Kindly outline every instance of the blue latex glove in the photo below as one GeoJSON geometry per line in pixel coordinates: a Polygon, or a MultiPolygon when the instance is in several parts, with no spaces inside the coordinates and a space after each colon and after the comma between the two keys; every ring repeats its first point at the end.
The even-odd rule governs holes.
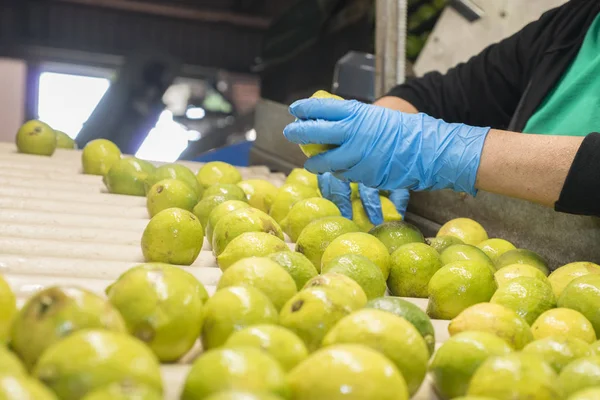
{"type": "MultiPolygon", "coordinates": [[[[323,197],[335,203],[344,217],[350,219],[353,217],[351,197],[351,188],[349,183],[340,180],[336,178],[330,173],[326,173],[318,176],[319,188],[323,197]]],[[[376,225],[383,223],[383,218],[379,194],[379,190],[367,187],[363,184],[358,185],[361,202],[370,222],[376,225]]],[[[408,190],[403,189],[393,190],[390,195],[390,199],[394,204],[399,212],[404,216],[409,198],[409,194],[408,190]]]]}
{"type": "Polygon", "coordinates": [[[402,188],[414,190],[432,190],[448,188],[476,195],[475,182],[483,145],[489,129],[445,122],[423,114],[409,114],[355,101],[344,101],[332,99],[304,99],[290,105],[290,113],[299,119],[285,127],[284,133],[288,140],[298,144],[318,143],[335,145],[339,147],[310,158],[305,162],[305,168],[314,173],[332,172],[335,176],[345,181],[361,182],[370,187],[391,190],[402,188]]]}

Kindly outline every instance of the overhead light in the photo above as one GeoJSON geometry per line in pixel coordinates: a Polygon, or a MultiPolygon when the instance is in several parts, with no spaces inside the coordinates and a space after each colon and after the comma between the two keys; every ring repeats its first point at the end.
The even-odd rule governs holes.
{"type": "Polygon", "coordinates": [[[191,107],[186,110],[186,116],[188,119],[192,119],[196,120],[201,119],[205,117],[206,113],[204,109],[200,107],[191,107]]]}

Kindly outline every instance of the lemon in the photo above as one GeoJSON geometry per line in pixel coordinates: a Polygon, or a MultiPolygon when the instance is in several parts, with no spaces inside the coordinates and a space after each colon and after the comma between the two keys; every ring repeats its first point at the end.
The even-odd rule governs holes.
{"type": "Polygon", "coordinates": [[[346,233],[359,231],[358,227],[354,222],[342,217],[325,217],[308,224],[300,234],[296,243],[296,251],[306,256],[313,264],[318,271],[321,271],[322,256],[329,244],[336,238],[346,233]]]}
{"type": "Polygon", "coordinates": [[[532,251],[524,249],[518,249],[514,250],[509,250],[496,259],[495,265],[497,270],[506,266],[514,264],[525,264],[537,268],[547,276],[549,274],[549,270],[546,261],[538,254],[532,251]]]}
{"type": "Polygon", "coordinates": [[[29,377],[25,375],[9,374],[0,374],[0,399],[7,400],[20,399],[27,400],[58,400],[54,393],[47,388],[35,379],[29,377]]]}
{"type": "Polygon", "coordinates": [[[600,340],[597,340],[590,345],[590,350],[593,355],[599,355],[600,357],[600,340]]]}
{"type": "Polygon", "coordinates": [[[584,389],[580,391],[578,391],[572,395],[568,397],[568,400],[600,400],[600,388],[592,387],[593,388],[584,389]]]}
{"type": "Polygon", "coordinates": [[[451,399],[466,394],[470,380],[477,369],[485,360],[492,356],[506,355],[514,350],[504,341],[491,333],[472,331],[460,333],[452,337],[442,344],[435,354],[429,368],[437,391],[445,398],[451,399]]]}
{"type": "Polygon", "coordinates": [[[314,277],[308,281],[302,289],[313,288],[323,288],[335,291],[340,295],[346,296],[347,302],[351,303],[352,308],[356,309],[364,307],[367,302],[367,295],[359,284],[348,276],[335,272],[327,272],[314,277]]]}
{"type": "Polygon", "coordinates": [[[14,318],[17,313],[16,297],[6,280],[0,275],[0,347],[7,341],[12,323],[14,318]]]}
{"type": "Polygon", "coordinates": [[[482,331],[491,333],[503,339],[516,350],[520,350],[527,344],[533,340],[531,330],[526,321],[513,310],[501,305],[490,303],[480,303],[467,308],[451,321],[448,327],[448,331],[452,337],[460,332],[473,331],[482,331]]]}
{"type": "Polygon", "coordinates": [[[548,277],[548,279],[553,289],[555,295],[558,299],[566,286],[574,279],[584,275],[593,274],[600,274],[600,266],[594,263],[584,262],[574,262],[560,267],[551,273],[548,277]]]}
{"type": "Polygon", "coordinates": [[[432,277],[428,286],[429,300],[426,313],[432,318],[441,319],[450,319],[454,318],[467,308],[475,304],[489,301],[497,288],[492,271],[487,264],[474,261],[459,261],[442,266],[432,277]]]}
{"type": "Polygon", "coordinates": [[[361,400],[408,400],[409,396],[405,381],[402,376],[392,362],[380,353],[363,345],[355,344],[340,344],[321,349],[310,356],[290,372],[287,378],[294,400],[342,400],[346,399],[361,400]]]}
{"type": "MultiPolygon", "coordinates": [[[[303,153],[308,157],[312,157],[323,152],[330,150],[337,146],[325,144],[303,144],[299,146],[303,153]]],[[[342,97],[335,95],[323,90],[317,90],[310,98],[324,98],[329,99],[344,100],[342,97]]]]}
{"type": "Polygon", "coordinates": [[[441,254],[445,249],[453,245],[458,244],[465,244],[462,240],[458,238],[453,236],[444,235],[433,238],[427,238],[424,242],[433,248],[441,254]]]}
{"type": "Polygon", "coordinates": [[[227,214],[238,209],[247,208],[251,206],[244,201],[234,200],[228,200],[214,207],[210,212],[205,226],[206,236],[207,240],[212,244],[212,240],[214,228],[220,219],[227,214]]]}
{"type": "Polygon", "coordinates": [[[538,279],[548,284],[549,284],[548,280],[545,274],[538,269],[529,265],[525,264],[513,264],[504,267],[500,269],[495,273],[495,277],[499,287],[504,285],[508,283],[514,279],[521,277],[529,277],[538,279]]]}
{"type": "Polygon", "coordinates": [[[600,315],[598,311],[600,308],[600,275],[596,274],[590,274],[579,277],[573,280],[565,287],[557,301],[558,307],[569,308],[578,311],[586,317],[592,324],[597,336],[600,331],[600,315]]]}
{"type": "Polygon", "coordinates": [[[393,221],[391,222],[386,222],[371,229],[368,233],[376,237],[387,247],[390,254],[391,254],[403,245],[410,243],[424,243],[424,238],[422,233],[415,226],[404,221],[393,221]]]}
{"type": "Polygon", "coordinates": [[[327,247],[322,255],[321,264],[322,266],[326,265],[334,259],[342,255],[351,254],[356,254],[364,256],[370,260],[379,267],[385,279],[388,279],[390,267],[390,256],[386,246],[375,237],[366,233],[360,232],[349,232],[341,235],[335,238],[327,247]]]}
{"type": "Polygon", "coordinates": [[[279,363],[265,352],[253,347],[244,346],[232,348],[214,349],[203,354],[194,361],[184,384],[181,400],[202,400],[213,394],[228,390],[244,390],[271,393],[288,397],[289,390],[285,381],[285,374],[279,363]]]}
{"type": "Polygon", "coordinates": [[[18,357],[4,345],[0,345],[0,375],[8,373],[16,375],[26,374],[27,373],[24,366],[18,357]]]}
{"type": "Polygon", "coordinates": [[[317,270],[307,257],[300,253],[296,252],[291,252],[286,250],[284,251],[276,252],[268,255],[269,258],[277,263],[287,271],[295,281],[298,290],[301,290],[309,280],[318,275],[317,270]]]}
{"type": "Polygon", "coordinates": [[[315,197],[319,197],[317,190],[311,187],[299,184],[284,184],[277,192],[269,211],[269,215],[280,224],[288,214],[294,204],[301,200],[315,197]]]}
{"type": "Polygon", "coordinates": [[[388,285],[391,293],[395,296],[425,298],[429,296],[428,289],[428,284],[432,277],[442,266],[438,252],[431,247],[423,243],[410,243],[402,246],[390,255],[390,273],[388,279],[388,285]]]}
{"type": "Polygon", "coordinates": [[[278,320],[277,310],[267,296],[258,289],[248,286],[240,286],[238,287],[229,287],[219,290],[206,301],[203,310],[203,321],[201,338],[203,349],[207,350],[222,346],[233,333],[249,326],[261,324],[276,324],[278,320]]]}
{"type": "Polygon", "coordinates": [[[278,191],[277,187],[268,181],[257,179],[250,179],[242,181],[237,184],[245,193],[249,205],[266,213],[269,213],[271,206],[278,191]]]}
{"type": "Polygon", "coordinates": [[[346,254],[333,259],[322,267],[322,273],[333,272],[345,275],[351,278],[361,286],[369,300],[383,296],[386,290],[386,283],[379,267],[366,257],[355,254],[346,254]]]}
{"type": "Polygon", "coordinates": [[[217,184],[235,184],[241,181],[242,179],[241,175],[237,168],[227,163],[218,161],[215,161],[207,163],[200,168],[196,176],[198,183],[206,189],[210,186],[217,184]]]}
{"type": "Polygon", "coordinates": [[[87,143],[82,152],[82,164],[84,174],[100,175],[104,176],[109,170],[111,166],[121,158],[121,150],[112,142],[105,139],[96,139],[87,143]]]}
{"type": "Polygon", "coordinates": [[[530,324],[531,324],[544,312],[552,308],[556,307],[556,300],[550,286],[545,282],[537,278],[525,277],[520,277],[512,280],[499,288],[492,297],[490,302],[503,305],[514,310],[530,324]]]}
{"type": "Polygon", "coordinates": [[[489,265],[495,272],[495,269],[491,260],[483,251],[474,246],[463,244],[457,244],[447,247],[440,255],[440,260],[443,265],[458,261],[465,260],[475,261],[480,263],[489,265]]]}
{"type": "Polygon", "coordinates": [[[22,125],[18,131],[16,137],[16,143],[18,151],[21,153],[37,155],[51,156],[54,152],[57,146],[57,138],[56,133],[50,126],[43,122],[38,120],[31,120],[22,125]]]}
{"type": "Polygon", "coordinates": [[[317,175],[311,173],[305,169],[301,168],[294,168],[287,177],[285,181],[286,184],[300,184],[318,189],[318,182],[317,175]]]}
{"type": "MultiPolygon", "coordinates": [[[[215,195],[204,198],[197,203],[194,207],[192,211],[196,216],[199,220],[203,227],[207,226],[209,217],[212,211],[218,206],[230,200],[236,200],[228,195],[215,195]]],[[[214,225],[213,227],[213,234],[214,232],[214,225]]]]}
{"type": "Polygon", "coordinates": [[[422,336],[413,325],[403,318],[387,312],[375,309],[364,309],[355,312],[341,319],[327,334],[323,340],[323,347],[339,344],[362,344],[380,352],[394,363],[405,379],[410,396],[415,394],[423,381],[426,373],[429,354],[427,346],[422,336]]]}
{"type": "Polygon", "coordinates": [[[576,337],[590,344],[596,341],[596,335],[593,327],[590,321],[582,314],[577,311],[566,308],[556,308],[544,312],[537,318],[531,327],[532,333],[535,339],[539,339],[551,336],[559,336],[576,337]]]}
{"type": "Polygon", "coordinates": [[[564,367],[559,376],[558,382],[562,386],[564,393],[567,397],[584,389],[600,386],[600,356],[588,356],[572,361],[564,367]]]}
{"type": "Polygon", "coordinates": [[[138,196],[145,196],[145,182],[148,174],[140,162],[135,158],[129,157],[121,159],[115,161],[104,176],[103,180],[107,188],[110,193],[138,196]]]}
{"type": "Polygon", "coordinates": [[[477,245],[494,263],[497,258],[508,251],[516,249],[516,247],[510,242],[503,239],[495,238],[485,240],[477,245]]]}
{"type": "MultiPolygon", "coordinates": [[[[360,199],[356,199],[352,201],[352,209],[353,215],[352,219],[360,228],[364,233],[369,231],[375,226],[371,223],[360,199]]],[[[380,195],[381,209],[384,222],[401,221],[403,217],[397,210],[394,204],[386,197],[380,195]]]]}
{"type": "Polygon", "coordinates": [[[218,283],[217,290],[227,287],[234,286],[252,286],[262,291],[271,301],[277,310],[280,310],[283,306],[297,291],[295,282],[285,269],[275,262],[265,257],[252,257],[242,259],[234,263],[225,270],[218,283]]]}
{"type": "Polygon", "coordinates": [[[295,243],[303,229],[311,222],[324,217],[333,216],[341,216],[340,211],[334,203],[326,199],[318,197],[301,200],[294,204],[285,218],[281,221],[281,225],[284,231],[290,238],[295,243]]]}
{"type": "Polygon", "coordinates": [[[56,141],[57,143],[56,148],[69,149],[75,149],[78,147],[77,146],[74,140],[69,136],[65,133],[61,131],[55,130],[56,137],[56,141]]]}
{"type": "Polygon", "coordinates": [[[444,236],[454,236],[456,237],[466,244],[469,244],[475,246],[488,239],[487,231],[477,222],[471,219],[465,218],[458,218],[449,221],[442,226],[436,235],[437,237],[444,236]]]}
{"type": "Polygon", "coordinates": [[[227,390],[215,394],[205,398],[207,400],[282,400],[282,397],[269,393],[262,392],[256,393],[243,391],[231,390],[227,390]]]}
{"type": "Polygon", "coordinates": [[[223,347],[233,348],[243,346],[255,347],[264,351],[277,360],[285,371],[289,371],[302,361],[308,357],[308,351],[302,340],[296,335],[290,331],[280,326],[264,324],[252,326],[232,334],[223,347]]]}
{"type": "Polygon", "coordinates": [[[153,217],[147,225],[143,233],[141,242],[143,254],[146,262],[163,262],[168,264],[187,265],[191,265],[196,259],[201,251],[204,235],[204,231],[197,217],[189,211],[177,208],[170,208],[159,212],[153,217]]]}
{"type": "Polygon", "coordinates": [[[563,398],[561,387],[558,382],[557,375],[552,368],[537,355],[525,353],[512,353],[502,356],[492,357],[484,362],[472,377],[467,394],[475,396],[488,396],[499,400],[520,399],[540,400],[559,399],[563,398]]]}
{"type": "Polygon", "coordinates": [[[550,336],[532,342],[525,346],[522,351],[526,353],[536,354],[549,364],[559,374],[567,364],[576,359],[590,355],[591,353],[589,344],[582,340],[574,337],[557,337],[550,336]]]}
{"type": "Polygon", "coordinates": [[[184,209],[191,212],[198,201],[197,193],[189,186],[180,180],[170,179],[160,181],[151,187],[147,194],[147,208],[150,215],[152,217],[161,211],[172,207],[184,209]]]}
{"type": "Polygon", "coordinates": [[[133,400],[131,399],[140,400],[159,400],[163,399],[162,394],[156,390],[146,385],[143,385],[127,381],[122,381],[105,386],[86,395],[82,400],[133,400]]]}
{"type": "Polygon", "coordinates": [[[217,264],[222,271],[226,271],[235,263],[243,259],[251,257],[265,257],[273,253],[290,250],[286,243],[277,237],[264,232],[245,232],[235,238],[230,242],[222,253],[217,256],[217,264]]]}
{"type": "Polygon", "coordinates": [[[218,184],[215,184],[206,188],[203,193],[202,198],[218,195],[224,195],[231,199],[235,200],[246,201],[246,195],[242,188],[235,184],[227,183],[222,183],[218,184]]]}
{"type": "Polygon", "coordinates": [[[148,190],[155,184],[160,181],[167,179],[176,179],[182,181],[191,187],[196,193],[198,199],[202,199],[203,189],[198,182],[194,174],[190,169],[183,165],[174,163],[161,165],[152,172],[149,172],[146,182],[146,189],[148,190]]]}

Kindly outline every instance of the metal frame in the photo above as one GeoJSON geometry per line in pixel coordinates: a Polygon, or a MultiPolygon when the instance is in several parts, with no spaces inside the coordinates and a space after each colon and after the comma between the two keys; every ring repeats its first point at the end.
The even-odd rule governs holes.
{"type": "Polygon", "coordinates": [[[375,89],[376,97],[380,97],[397,84],[404,82],[406,73],[406,57],[405,53],[406,45],[407,19],[407,0],[377,0],[376,5],[376,82],[375,89]]]}

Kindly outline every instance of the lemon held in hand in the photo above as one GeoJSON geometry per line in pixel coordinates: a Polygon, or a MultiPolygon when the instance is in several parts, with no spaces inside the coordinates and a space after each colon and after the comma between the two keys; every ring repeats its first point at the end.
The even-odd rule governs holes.
{"type": "MultiPolygon", "coordinates": [[[[302,152],[308,157],[312,157],[323,152],[330,150],[337,147],[333,145],[321,144],[305,144],[300,146],[302,152]]],[[[335,99],[340,100],[344,100],[342,97],[335,95],[323,90],[319,90],[313,94],[310,98],[335,99]]]]}

